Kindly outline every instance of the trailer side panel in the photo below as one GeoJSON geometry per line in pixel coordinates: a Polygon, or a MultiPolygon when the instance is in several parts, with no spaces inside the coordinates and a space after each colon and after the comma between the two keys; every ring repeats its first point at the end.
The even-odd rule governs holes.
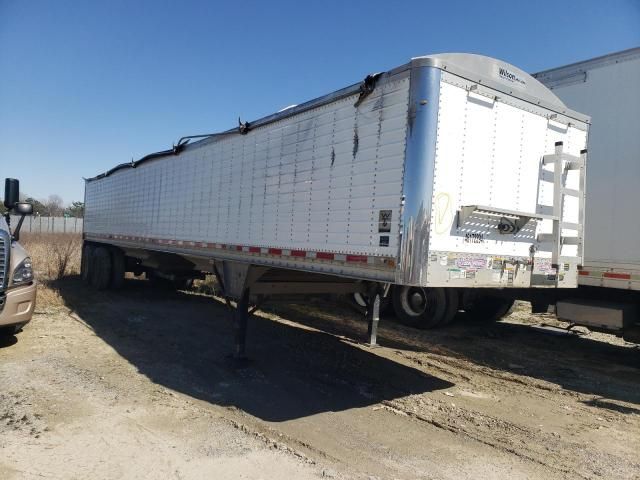
{"type": "Polygon", "coordinates": [[[549,87],[569,106],[592,116],[592,125],[589,135],[589,162],[588,167],[585,228],[586,232],[584,268],[580,276],[580,284],[640,290],[640,224],[637,220],[637,206],[640,202],[640,190],[637,183],[640,178],[640,138],[637,120],[640,110],[640,47],[536,74],[537,78],[549,87]]]}
{"type": "Polygon", "coordinates": [[[356,107],[357,94],[254,129],[245,135],[233,135],[195,145],[179,155],[161,158],[132,169],[123,169],[97,181],[87,182],[87,205],[85,231],[89,238],[110,238],[154,245],[171,245],[207,250],[231,250],[245,254],[253,262],[262,257],[289,257],[299,262],[307,258],[338,266],[332,272],[340,274],[343,263],[362,271],[379,270],[392,274],[398,249],[398,230],[401,201],[409,83],[408,71],[382,78],[372,94],[356,107]]]}

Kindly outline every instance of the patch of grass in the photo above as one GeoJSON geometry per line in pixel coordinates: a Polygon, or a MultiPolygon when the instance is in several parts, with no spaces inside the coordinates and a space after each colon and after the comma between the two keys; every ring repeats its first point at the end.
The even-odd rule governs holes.
{"type": "Polygon", "coordinates": [[[31,257],[38,286],[37,304],[43,308],[64,306],[64,302],[58,290],[53,284],[67,276],[79,275],[80,269],[82,238],[80,233],[26,233],[21,236],[21,243],[31,257]]]}
{"type": "Polygon", "coordinates": [[[215,295],[220,290],[214,275],[208,275],[202,280],[198,279],[194,280],[193,286],[191,290],[197,293],[208,295],[215,295]]]}

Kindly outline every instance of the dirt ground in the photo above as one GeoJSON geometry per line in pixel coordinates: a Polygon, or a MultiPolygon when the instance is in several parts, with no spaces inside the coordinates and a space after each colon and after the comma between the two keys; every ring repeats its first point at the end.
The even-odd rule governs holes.
{"type": "Polygon", "coordinates": [[[225,305],[209,296],[153,291],[146,281],[130,280],[122,292],[97,293],[81,285],[76,276],[57,282],[63,306],[39,308],[31,324],[0,346],[0,479],[121,479],[208,479],[361,478],[365,479],[592,478],[640,478],[640,350],[615,337],[602,334],[566,335],[537,326],[554,320],[517,311],[505,321],[486,326],[462,320],[445,329],[421,332],[383,318],[379,334],[380,349],[363,345],[367,325],[352,310],[334,305],[272,306],[250,318],[248,350],[253,362],[239,369],[228,358],[233,342],[233,324],[225,305]]]}

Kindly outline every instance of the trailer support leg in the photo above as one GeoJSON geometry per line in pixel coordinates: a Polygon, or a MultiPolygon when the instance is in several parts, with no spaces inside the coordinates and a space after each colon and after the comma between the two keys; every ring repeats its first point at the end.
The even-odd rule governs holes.
{"type": "Polygon", "coordinates": [[[240,299],[238,300],[235,312],[235,321],[234,326],[235,332],[235,346],[234,359],[237,361],[243,361],[247,359],[246,354],[246,339],[247,325],[249,313],[249,289],[246,289],[240,299]]]}
{"type": "Polygon", "coordinates": [[[369,346],[373,347],[377,346],[377,334],[380,315],[380,306],[382,295],[381,289],[376,285],[369,290],[367,305],[367,311],[366,313],[368,325],[368,338],[369,346]]]}

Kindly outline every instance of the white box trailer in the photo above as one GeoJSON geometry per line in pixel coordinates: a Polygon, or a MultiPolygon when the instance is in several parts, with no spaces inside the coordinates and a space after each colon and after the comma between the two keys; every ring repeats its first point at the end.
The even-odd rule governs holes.
{"type": "Polygon", "coordinates": [[[568,105],[590,115],[594,121],[589,134],[589,174],[586,189],[586,211],[584,249],[584,264],[579,276],[580,289],[573,294],[573,298],[557,303],[557,315],[563,319],[592,327],[612,330],[640,342],[640,334],[632,327],[637,327],[637,306],[640,302],[640,222],[635,220],[640,199],[640,130],[637,123],[640,113],[640,48],[634,48],[534,74],[536,78],[546,85],[568,105]]]}
{"type": "Polygon", "coordinates": [[[548,88],[520,69],[498,60],[471,54],[442,54],[414,58],[408,63],[384,73],[367,76],[364,81],[225,132],[181,139],[173,148],[119,166],[86,181],[83,276],[101,288],[120,284],[123,269],[182,279],[198,272],[215,272],[229,297],[240,299],[243,309],[251,297],[289,293],[367,292],[374,312],[378,300],[393,285],[394,306],[402,319],[423,327],[449,322],[461,306],[470,311],[504,313],[511,299],[481,300],[468,292],[494,293],[511,289],[508,298],[532,288],[576,287],[578,266],[582,263],[583,197],[588,117],[567,108],[548,88]]]}

